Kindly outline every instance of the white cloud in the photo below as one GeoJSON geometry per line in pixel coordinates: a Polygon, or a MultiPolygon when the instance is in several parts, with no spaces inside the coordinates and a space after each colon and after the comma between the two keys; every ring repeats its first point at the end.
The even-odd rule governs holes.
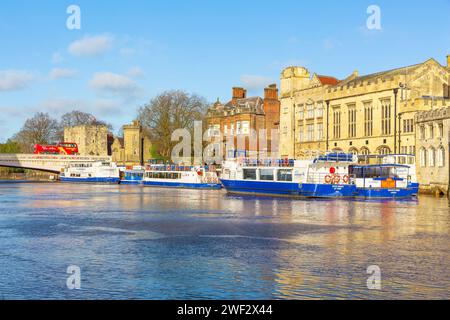
{"type": "Polygon", "coordinates": [[[136,82],[126,76],[109,72],[99,72],[95,73],[89,84],[91,88],[100,91],[118,94],[124,95],[131,96],[135,95],[140,88],[136,82]]]}
{"type": "Polygon", "coordinates": [[[26,88],[30,82],[34,79],[34,76],[30,73],[26,71],[16,70],[7,70],[1,71],[0,69],[0,91],[11,91],[20,90],[26,88]]]}
{"type": "Polygon", "coordinates": [[[146,74],[145,73],[140,67],[134,67],[130,68],[127,74],[131,77],[134,78],[141,78],[145,77],[146,74]]]}
{"type": "Polygon", "coordinates": [[[55,68],[51,70],[50,74],[50,78],[54,80],[59,79],[68,78],[72,78],[76,75],[77,71],[72,69],[60,68],[55,68]]]}
{"type": "Polygon", "coordinates": [[[113,37],[108,35],[100,35],[98,36],[87,36],[82,39],[75,41],[71,43],[68,50],[70,54],[77,56],[93,56],[100,55],[106,52],[111,49],[113,41],[113,37]]]}
{"type": "Polygon", "coordinates": [[[251,75],[245,74],[241,76],[240,80],[243,86],[249,90],[250,91],[254,92],[258,92],[262,90],[268,85],[274,82],[273,81],[272,79],[264,76],[256,75],[251,75]]]}

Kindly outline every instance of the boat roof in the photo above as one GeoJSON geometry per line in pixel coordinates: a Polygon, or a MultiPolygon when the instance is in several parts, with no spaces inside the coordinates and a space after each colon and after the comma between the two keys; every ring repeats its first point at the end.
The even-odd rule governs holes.
{"type": "Polygon", "coordinates": [[[382,167],[399,167],[406,168],[410,168],[412,167],[408,165],[396,164],[375,164],[371,165],[354,165],[351,167],[356,168],[365,168],[382,167]]]}

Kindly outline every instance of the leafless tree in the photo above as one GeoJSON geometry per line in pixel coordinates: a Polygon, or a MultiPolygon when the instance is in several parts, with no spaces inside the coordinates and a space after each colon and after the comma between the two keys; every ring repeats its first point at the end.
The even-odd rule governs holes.
{"type": "Polygon", "coordinates": [[[35,144],[52,144],[58,142],[58,135],[61,130],[59,124],[57,120],[50,117],[49,113],[37,113],[31,118],[26,120],[21,130],[15,135],[12,140],[20,145],[21,150],[24,152],[32,152],[35,144]]]}
{"type": "Polygon", "coordinates": [[[201,120],[207,109],[208,105],[206,99],[197,95],[191,95],[182,91],[166,91],[153,99],[147,104],[139,109],[137,118],[149,133],[153,143],[156,147],[160,155],[165,157],[169,157],[172,149],[176,143],[171,142],[171,136],[174,130],[184,128],[192,132],[196,120],[201,120]]]}
{"type": "Polygon", "coordinates": [[[103,125],[107,126],[110,130],[113,129],[111,125],[103,121],[98,120],[95,116],[89,113],[84,112],[76,110],[75,110],[65,114],[61,117],[61,126],[62,128],[67,127],[72,127],[80,125],[103,125]]]}

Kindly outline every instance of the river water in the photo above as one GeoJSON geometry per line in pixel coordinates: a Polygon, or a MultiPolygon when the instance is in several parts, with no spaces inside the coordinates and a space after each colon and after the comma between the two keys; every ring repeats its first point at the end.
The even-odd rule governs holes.
{"type": "Polygon", "coordinates": [[[450,213],[448,200],[426,197],[410,202],[296,200],[229,196],[219,191],[175,190],[129,186],[5,183],[0,185],[0,299],[346,299],[391,299],[450,298],[450,213]],[[81,290],[69,290],[66,284],[68,266],[79,266],[81,290]],[[379,266],[381,290],[368,290],[368,266],[379,266]]]}

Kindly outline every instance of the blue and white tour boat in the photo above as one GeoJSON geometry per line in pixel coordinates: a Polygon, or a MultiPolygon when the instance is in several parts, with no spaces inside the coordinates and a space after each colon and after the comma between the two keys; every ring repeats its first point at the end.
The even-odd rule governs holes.
{"type": "Polygon", "coordinates": [[[160,164],[151,164],[146,167],[143,182],[144,186],[161,187],[183,188],[198,189],[213,189],[220,190],[222,186],[216,172],[214,167],[202,166],[184,166],[160,164]]]}
{"type": "Polygon", "coordinates": [[[121,178],[120,183],[124,185],[142,185],[145,172],[145,167],[141,166],[135,166],[131,169],[126,169],[123,171],[121,171],[121,178]]]}
{"type": "Polygon", "coordinates": [[[85,183],[103,183],[118,184],[120,180],[120,173],[118,168],[115,163],[109,162],[77,162],[69,164],[66,168],[64,168],[60,175],[60,182],[85,183]]]}
{"type": "Polygon", "coordinates": [[[221,181],[228,193],[235,194],[244,194],[268,196],[281,196],[315,198],[350,198],[355,196],[357,192],[356,187],[348,174],[350,165],[357,162],[357,157],[352,155],[340,154],[329,154],[329,155],[317,158],[313,160],[275,160],[269,159],[265,160],[247,159],[225,161],[221,178],[221,181]]]}

